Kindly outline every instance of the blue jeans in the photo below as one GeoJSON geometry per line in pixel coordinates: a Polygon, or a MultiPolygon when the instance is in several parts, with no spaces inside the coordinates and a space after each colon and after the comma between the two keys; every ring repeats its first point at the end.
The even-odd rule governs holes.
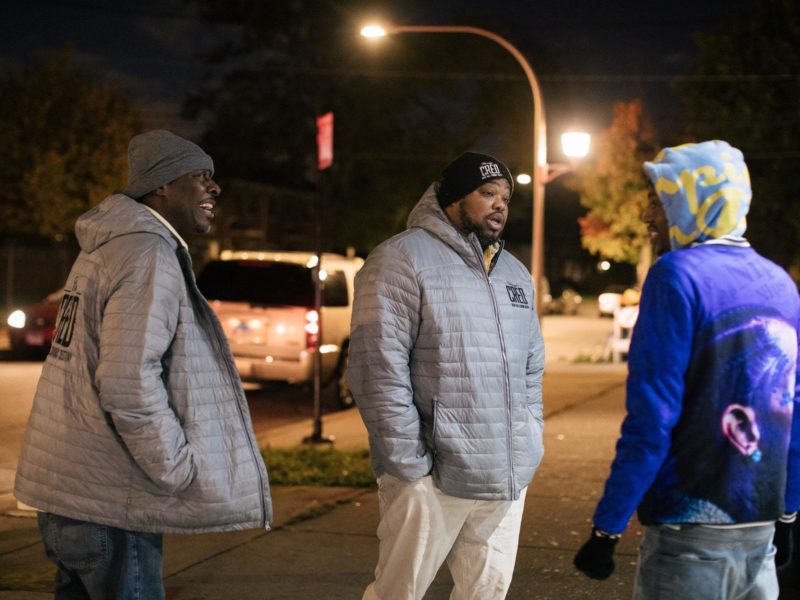
{"type": "Polygon", "coordinates": [[[164,591],[162,579],[163,541],[162,535],[128,531],[108,526],[81,521],[43,512],[38,514],[38,523],[48,558],[58,566],[55,585],[55,600],[87,599],[96,600],[164,600],[164,591]]]}
{"type": "Polygon", "coordinates": [[[645,528],[640,550],[634,589],[634,600],[668,599],[717,600],[775,600],[778,596],[778,585],[774,561],[775,549],[772,545],[774,525],[769,525],[732,529],[712,528],[694,525],[682,525],[680,531],[664,526],[649,526],[645,528]]]}

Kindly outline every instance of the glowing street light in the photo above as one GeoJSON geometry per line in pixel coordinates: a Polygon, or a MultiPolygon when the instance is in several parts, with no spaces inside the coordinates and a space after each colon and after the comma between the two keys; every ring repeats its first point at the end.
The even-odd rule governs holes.
{"type": "Polygon", "coordinates": [[[501,46],[513,56],[525,73],[532,93],[533,111],[532,151],[533,159],[532,179],[533,183],[532,247],[531,266],[537,314],[541,315],[542,299],[542,285],[544,262],[544,184],[570,169],[553,171],[547,163],[546,126],[543,99],[538,81],[529,63],[519,50],[507,40],[498,34],[478,27],[441,25],[431,26],[403,25],[386,25],[370,24],[359,30],[362,36],[373,39],[396,33],[457,33],[477,35],[491,40],[501,46]]]}
{"type": "MultiPolygon", "coordinates": [[[[574,162],[587,156],[591,145],[591,138],[590,134],[583,132],[568,132],[561,135],[562,147],[562,152],[570,159],[570,163],[547,163],[547,175],[544,179],[544,183],[549,183],[563,174],[573,170],[574,166],[574,162]]],[[[531,183],[531,176],[525,173],[520,173],[516,178],[517,183],[524,185],[531,183]]]]}
{"type": "Polygon", "coordinates": [[[589,134],[584,132],[570,131],[562,134],[561,139],[563,152],[567,157],[574,158],[583,158],[587,156],[590,148],[591,138],[589,134]]]}
{"type": "Polygon", "coordinates": [[[360,33],[363,37],[370,38],[377,38],[384,37],[388,34],[385,29],[379,25],[367,25],[361,29],[360,33]]]}
{"type": "Polygon", "coordinates": [[[529,174],[525,173],[521,173],[517,175],[516,180],[518,184],[525,185],[530,184],[532,180],[532,178],[529,174]]]}

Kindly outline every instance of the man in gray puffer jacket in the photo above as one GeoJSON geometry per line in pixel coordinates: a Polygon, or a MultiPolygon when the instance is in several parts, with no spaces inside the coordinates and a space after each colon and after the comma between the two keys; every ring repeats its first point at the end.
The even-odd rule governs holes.
{"type": "Polygon", "coordinates": [[[504,599],[513,575],[525,492],[543,455],[541,382],[545,353],[529,274],[523,265],[504,250],[500,236],[506,221],[514,181],[505,165],[491,156],[467,152],[444,169],[442,181],[431,185],[409,216],[407,230],[376,247],[357,276],[347,377],[367,429],[374,472],[378,478],[381,519],[378,529],[380,547],[374,582],[368,586],[363,598],[422,598],[446,558],[455,583],[452,598],[504,599]]]}
{"type": "Polygon", "coordinates": [[[17,471],[15,495],[39,511],[38,520],[48,558],[57,564],[56,597],[104,599],[162,598],[162,534],[268,528],[272,513],[267,474],[257,447],[243,390],[222,328],[195,283],[184,235],[209,232],[219,187],[213,179],[213,161],[198,145],[159,129],[132,138],[128,155],[128,186],[123,194],[114,194],[78,219],[75,232],[82,250],[67,279],[53,344],[39,381],[17,471]]]}

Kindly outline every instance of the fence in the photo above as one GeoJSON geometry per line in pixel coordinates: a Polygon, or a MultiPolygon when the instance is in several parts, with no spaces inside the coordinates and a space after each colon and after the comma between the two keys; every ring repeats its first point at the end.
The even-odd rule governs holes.
{"type": "Polygon", "coordinates": [[[71,244],[7,238],[0,241],[0,314],[4,323],[5,317],[13,308],[36,302],[63,285],[71,265],[78,251],[71,244]]]}

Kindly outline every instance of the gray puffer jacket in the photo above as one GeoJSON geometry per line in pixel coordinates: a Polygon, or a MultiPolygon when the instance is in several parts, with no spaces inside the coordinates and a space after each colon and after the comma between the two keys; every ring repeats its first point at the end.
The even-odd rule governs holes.
{"type": "Polygon", "coordinates": [[[254,437],[246,401],[222,327],[195,286],[188,253],[146,207],[121,194],[111,196],[77,220],[76,233],[82,250],[70,273],[59,313],[56,336],[39,381],[17,471],[15,493],[18,499],[42,511],[134,531],[192,533],[266,527],[272,516],[267,474],[254,437]]]}
{"type": "Polygon", "coordinates": [[[451,224],[435,199],[435,184],[428,189],[407,220],[409,229],[376,247],[357,276],[350,345],[348,380],[368,431],[374,472],[378,476],[385,473],[410,481],[431,473],[440,491],[456,497],[496,500],[518,499],[521,490],[530,483],[543,454],[541,381],[544,363],[543,340],[535,311],[531,276],[520,262],[502,249],[495,256],[487,275],[481,248],[474,234],[464,237],[451,224]]]}

